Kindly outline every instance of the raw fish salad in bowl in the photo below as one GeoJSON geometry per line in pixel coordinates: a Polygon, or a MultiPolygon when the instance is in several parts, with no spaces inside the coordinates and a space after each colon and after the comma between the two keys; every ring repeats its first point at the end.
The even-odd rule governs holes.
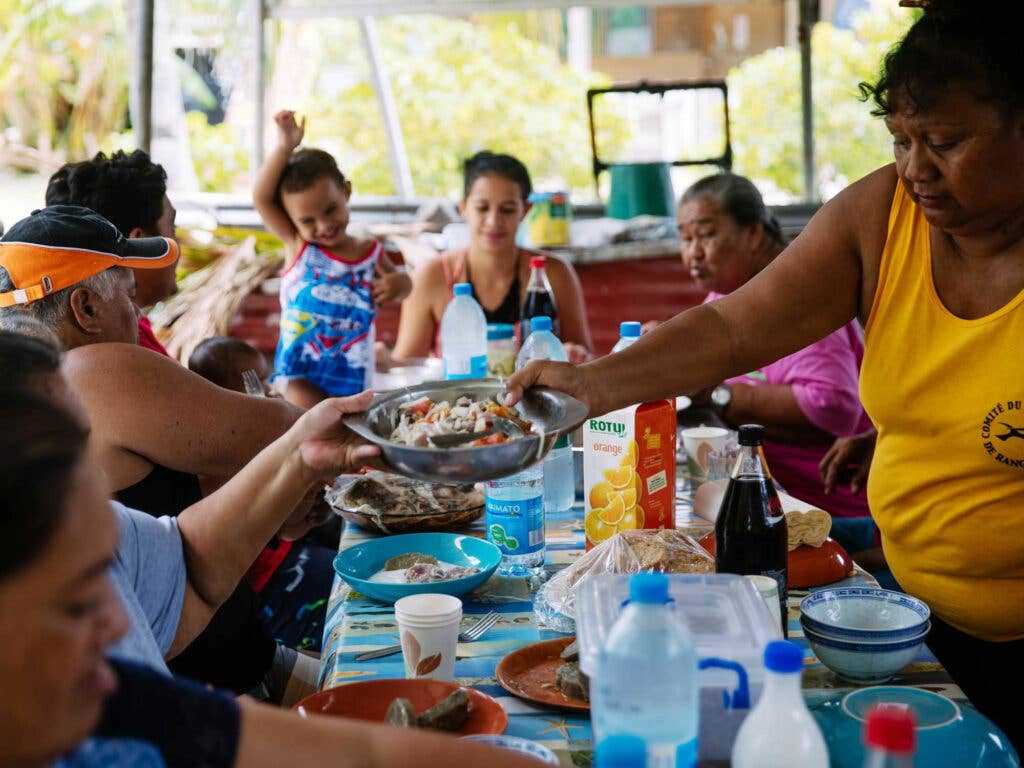
{"type": "Polygon", "coordinates": [[[371,576],[370,581],[382,583],[397,583],[401,584],[432,583],[459,579],[479,573],[481,569],[474,566],[461,566],[439,560],[431,555],[415,552],[411,552],[388,559],[383,568],[371,576]]]}
{"type": "Polygon", "coordinates": [[[436,447],[432,439],[445,435],[461,435],[482,434],[479,440],[470,440],[455,447],[472,447],[498,444],[524,436],[531,432],[532,422],[523,419],[515,409],[501,404],[493,399],[474,400],[469,394],[455,398],[454,404],[446,400],[436,402],[425,396],[399,406],[397,423],[390,437],[392,442],[415,447],[436,447]],[[511,423],[512,429],[505,428],[511,423]]]}

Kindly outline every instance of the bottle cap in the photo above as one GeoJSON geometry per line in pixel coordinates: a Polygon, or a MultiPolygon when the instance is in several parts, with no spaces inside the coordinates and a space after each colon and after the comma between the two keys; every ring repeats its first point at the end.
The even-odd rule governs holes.
{"type": "Polygon", "coordinates": [[[514,326],[510,324],[489,324],[487,327],[487,341],[495,340],[510,339],[514,337],[514,326]]]}
{"type": "Polygon", "coordinates": [[[867,712],[865,734],[865,742],[868,747],[887,750],[895,753],[912,754],[915,748],[915,721],[912,711],[906,708],[894,705],[878,704],[867,712]]]}
{"type": "Polygon", "coordinates": [[[552,322],[549,316],[539,315],[541,316],[535,316],[529,319],[531,331],[551,331],[552,327],[552,322]]]}
{"type": "Polygon", "coordinates": [[[638,768],[646,765],[646,744],[641,737],[626,733],[608,735],[598,743],[596,751],[596,768],[638,768]]]}
{"type": "Polygon", "coordinates": [[[624,338],[638,338],[641,334],[641,323],[633,321],[620,322],[620,336],[624,338]]]}
{"type": "Polygon", "coordinates": [[[453,288],[453,292],[455,296],[472,296],[472,284],[468,283],[456,283],[453,288]]]}
{"type": "Polygon", "coordinates": [[[529,263],[532,269],[542,269],[546,267],[546,256],[532,256],[529,263]]]}
{"type": "Polygon", "coordinates": [[[662,573],[655,572],[651,573],[638,573],[630,578],[630,601],[643,604],[663,604],[668,602],[668,578],[662,573]]]}
{"type": "Polygon", "coordinates": [[[781,640],[776,640],[768,643],[764,655],[764,662],[767,669],[774,672],[783,673],[793,673],[803,670],[803,654],[799,646],[791,641],[781,640]]]}
{"type": "Polygon", "coordinates": [[[739,427],[738,442],[740,446],[755,446],[763,444],[764,436],[764,426],[757,424],[746,424],[739,427]]]}

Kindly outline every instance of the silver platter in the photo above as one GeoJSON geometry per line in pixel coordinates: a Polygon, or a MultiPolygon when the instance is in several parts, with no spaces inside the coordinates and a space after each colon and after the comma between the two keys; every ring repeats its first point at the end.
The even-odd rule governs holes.
{"type": "Polygon", "coordinates": [[[469,379],[426,382],[377,395],[366,412],[343,417],[346,424],[367,441],[380,446],[383,460],[392,470],[405,476],[434,482],[473,483],[504,477],[520,471],[543,459],[559,436],[569,433],[582,424],[587,414],[587,406],[567,394],[541,387],[530,389],[516,407],[524,418],[532,422],[534,432],[526,437],[499,444],[445,450],[427,447],[415,447],[394,443],[389,439],[397,423],[399,406],[425,396],[436,402],[447,400],[451,402],[464,394],[476,400],[492,398],[504,403],[505,381],[498,379],[469,379]]]}

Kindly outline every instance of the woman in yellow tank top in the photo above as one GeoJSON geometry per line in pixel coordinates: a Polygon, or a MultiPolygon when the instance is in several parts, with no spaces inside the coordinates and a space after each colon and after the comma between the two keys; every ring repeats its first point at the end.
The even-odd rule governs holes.
{"type": "Polygon", "coordinates": [[[860,395],[879,435],[868,484],[869,499],[893,573],[902,586],[931,605],[933,627],[927,643],[975,705],[1000,725],[1019,750],[1024,750],[1024,723],[1014,702],[1024,688],[1024,375],[1024,67],[1016,38],[1024,20],[1022,4],[987,1],[929,0],[924,14],[886,59],[878,83],[862,86],[893,135],[895,162],[858,181],[822,207],[799,236],[772,264],[731,295],[680,314],[623,352],[582,366],[536,362],[509,381],[513,397],[535,383],[577,394],[596,415],[631,403],[692,392],[788,355],[859,317],[866,331],[860,395]]]}

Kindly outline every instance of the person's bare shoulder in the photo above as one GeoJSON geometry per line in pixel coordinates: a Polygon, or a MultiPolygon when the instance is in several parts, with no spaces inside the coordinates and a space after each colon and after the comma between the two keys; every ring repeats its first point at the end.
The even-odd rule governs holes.
{"type": "Polygon", "coordinates": [[[848,187],[822,208],[829,208],[829,223],[842,228],[841,236],[851,242],[859,254],[862,279],[859,315],[862,322],[866,321],[867,314],[872,305],[878,282],[881,260],[888,234],[888,224],[894,196],[899,180],[894,164],[889,164],[871,173],[848,187]]]}
{"type": "MultiPolygon", "coordinates": [[[[355,239],[352,246],[352,255],[356,258],[361,258],[367,255],[374,248],[378,241],[375,237],[361,237],[355,239]]],[[[382,248],[385,244],[381,241],[382,248]]]]}
{"type": "Polygon", "coordinates": [[[847,187],[822,208],[836,208],[837,217],[842,219],[857,237],[866,256],[876,253],[879,258],[886,239],[889,216],[896,186],[899,182],[894,163],[880,168],[847,187]]]}
{"type": "Polygon", "coordinates": [[[165,369],[169,366],[173,368],[182,368],[176,361],[164,355],[136,344],[108,342],[79,346],[64,354],[62,367],[67,374],[83,374],[106,371],[113,373],[115,369],[126,367],[141,369],[165,369]]]}
{"type": "Polygon", "coordinates": [[[415,285],[422,288],[425,292],[432,296],[439,293],[447,295],[447,280],[440,253],[437,257],[420,264],[416,269],[413,276],[415,285]]]}
{"type": "Polygon", "coordinates": [[[164,385],[172,386],[181,374],[190,372],[174,360],[151,350],[133,344],[112,342],[85,345],[68,351],[62,359],[62,371],[83,397],[94,407],[101,403],[118,404],[120,408],[129,400],[134,401],[164,385]]]}

